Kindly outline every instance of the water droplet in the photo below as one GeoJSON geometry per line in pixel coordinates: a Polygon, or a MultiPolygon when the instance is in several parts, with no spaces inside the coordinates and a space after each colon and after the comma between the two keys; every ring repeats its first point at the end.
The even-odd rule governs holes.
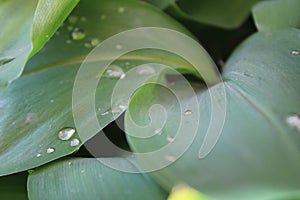
{"type": "Polygon", "coordinates": [[[56,150],[54,149],[55,148],[49,147],[46,152],[49,154],[54,152],[56,150]]]}
{"type": "Polygon", "coordinates": [[[71,166],[72,164],[71,160],[69,163],[68,161],[68,165],[71,166]]]}
{"type": "Polygon", "coordinates": [[[82,17],[81,16],[80,21],[85,22],[87,20],[86,17],[82,17]]]}
{"type": "Polygon", "coordinates": [[[46,38],[49,38],[49,35],[45,35],[46,38]]]}
{"type": "Polygon", "coordinates": [[[69,25],[68,27],[67,25],[67,30],[70,31],[71,31],[75,28],[71,25],[69,25]]]}
{"type": "Polygon", "coordinates": [[[168,161],[173,162],[175,161],[175,157],[171,155],[167,155],[166,157],[165,155],[165,159],[168,161]]]}
{"type": "Polygon", "coordinates": [[[37,157],[41,157],[41,154],[39,153],[35,156],[37,157]]]}
{"type": "Polygon", "coordinates": [[[75,28],[72,33],[72,39],[75,40],[80,40],[84,39],[86,35],[85,34],[83,30],[78,28],[75,28]]]}
{"type": "Polygon", "coordinates": [[[91,48],[93,46],[89,43],[84,43],[84,46],[87,48],[91,48]]]}
{"type": "Polygon", "coordinates": [[[118,44],[117,46],[116,44],[116,49],[120,50],[124,47],[122,45],[118,44]]]}
{"type": "Polygon", "coordinates": [[[51,98],[50,103],[54,103],[54,100],[52,99],[51,98]]]}
{"type": "Polygon", "coordinates": [[[112,114],[119,114],[126,110],[128,106],[126,105],[119,105],[117,106],[113,106],[112,111],[111,109],[112,114]]]}
{"type": "Polygon", "coordinates": [[[172,143],[173,141],[174,143],[174,138],[170,136],[166,136],[168,137],[166,138],[168,142],[172,143]]]}
{"type": "Polygon", "coordinates": [[[184,113],[185,116],[188,116],[192,114],[192,111],[190,110],[186,110],[184,113]]]}
{"type": "Polygon", "coordinates": [[[296,128],[298,132],[299,131],[300,133],[300,118],[297,114],[293,114],[289,116],[286,118],[286,120],[287,124],[293,128],[296,128]]]}
{"type": "Polygon", "coordinates": [[[154,130],[155,135],[161,135],[162,133],[162,129],[158,129],[154,130]]]}
{"type": "Polygon", "coordinates": [[[73,42],[70,40],[66,40],[67,45],[68,44],[71,44],[73,42]]]}
{"type": "Polygon", "coordinates": [[[77,146],[81,143],[80,142],[77,138],[74,139],[70,141],[70,146],[73,147],[77,146]]]}
{"type": "Polygon", "coordinates": [[[111,112],[107,111],[104,111],[106,112],[101,113],[101,116],[104,116],[109,114],[111,112]]]}
{"type": "Polygon", "coordinates": [[[91,41],[91,45],[93,46],[97,46],[100,42],[98,38],[92,38],[91,41]]]}
{"type": "Polygon", "coordinates": [[[86,171],[83,169],[82,168],[81,173],[84,173],[86,171]]]}
{"type": "Polygon", "coordinates": [[[75,24],[78,20],[78,16],[74,15],[70,15],[72,16],[69,16],[68,20],[71,24],[75,24]]]}
{"type": "Polygon", "coordinates": [[[60,35],[60,31],[56,31],[58,32],[55,32],[55,35],[60,35]]]}
{"type": "Polygon", "coordinates": [[[292,52],[292,55],[299,55],[299,51],[297,50],[292,50],[291,54],[292,52]]]}
{"type": "Polygon", "coordinates": [[[100,19],[102,20],[106,19],[106,15],[101,15],[100,19]]]}
{"type": "Polygon", "coordinates": [[[137,68],[137,73],[140,75],[150,75],[155,74],[156,70],[155,72],[155,69],[150,66],[146,66],[148,65],[144,66],[141,66],[137,68]]]}
{"type": "Polygon", "coordinates": [[[37,122],[38,121],[38,117],[36,113],[28,113],[26,116],[25,123],[37,122]]]}
{"type": "Polygon", "coordinates": [[[61,130],[60,130],[58,134],[59,139],[64,140],[68,140],[73,136],[76,131],[75,129],[71,128],[65,128],[61,130]]]}
{"type": "Polygon", "coordinates": [[[124,7],[119,7],[118,10],[119,13],[124,13],[125,9],[124,7]]]}
{"type": "Polygon", "coordinates": [[[125,78],[124,74],[125,74],[123,70],[118,66],[114,65],[110,65],[112,66],[109,66],[105,72],[103,74],[104,77],[117,78],[125,78]]]}
{"type": "Polygon", "coordinates": [[[15,59],[16,58],[0,58],[0,66],[3,65],[7,64],[8,63],[9,63],[15,59]]]}

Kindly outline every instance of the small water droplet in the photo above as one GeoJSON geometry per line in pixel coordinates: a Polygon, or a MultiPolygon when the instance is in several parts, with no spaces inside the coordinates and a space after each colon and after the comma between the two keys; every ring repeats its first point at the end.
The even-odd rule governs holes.
{"type": "Polygon", "coordinates": [[[78,28],[75,28],[72,33],[72,39],[75,40],[80,40],[84,39],[86,35],[85,34],[83,30],[78,28]]]}
{"type": "Polygon", "coordinates": [[[192,111],[191,110],[187,110],[184,112],[184,116],[188,116],[192,114],[192,111]]]}
{"type": "Polygon", "coordinates": [[[168,142],[172,143],[173,141],[174,143],[174,138],[170,136],[166,136],[168,137],[166,138],[168,142]]]}
{"type": "Polygon", "coordinates": [[[58,134],[59,139],[64,140],[68,140],[73,136],[76,131],[74,128],[63,128],[65,129],[60,130],[58,134]]]}
{"type": "Polygon", "coordinates": [[[119,13],[124,13],[125,9],[124,7],[119,7],[118,10],[119,13]]]}
{"type": "Polygon", "coordinates": [[[71,44],[73,42],[70,40],[66,40],[67,45],[68,44],[71,44]]]}
{"type": "Polygon", "coordinates": [[[68,27],[67,25],[67,30],[70,31],[71,31],[75,28],[71,25],[69,25],[68,27]]]}
{"type": "Polygon", "coordinates": [[[49,35],[45,35],[46,38],[49,38],[49,35]]]}
{"type": "Polygon", "coordinates": [[[49,147],[46,152],[49,154],[54,152],[56,150],[54,149],[55,148],[49,147]]]}
{"type": "Polygon", "coordinates": [[[89,43],[84,43],[84,46],[87,48],[91,48],[93,46],[89,43]]]}
{"type": "Polygon", "coordinates": [[[84,173],[86,171],[83,169],[82,168],[81,173],[84,173]]]}
{"type": "Polygon", "coordinates": [[[102,20],[106,19],[106,15],[101,15],[100,19],[102,20]]]}
{"type": "Polygon", "coordinates": [[[155,135],[161,135],[162,133],[162,129],[158,129],[154,130],[155,135]]]}
{"type": "Polygon", "coordinates": [[[299,55],[299,51],[297,50],[292,50],[291,54],[294,55],[299,55]]]}
{"type": "Polygon", "coordinates": [[[124,47],[122,45],[118,44],[117,46],[116,44],[116,49],[120,50],[124,47]]]}
{"type": "Polygon", "coordinates": [[[112,65],[108,67],[106,71],[105,71],[103,75],[104,77],[117,78],[125,78],[124,74],[125,74],[123,70],[119,66],[113,65],[112,65]]]}
{"type": "Polygon", "coordinates": [[[291,115],[286,118],[286,122],[290,127],[295,128],[300,132],[300,119],[299,115],[295,114],[293,114],[291,115]]]}
{"type": "Polygon", "coordinates": [[[54,103],[54,100],[52,99],[51,98],[50,103],[54,103]]]}
{"type": "Polygon", "coordinates": [[[106,112],[101,113],[101,116],[104,116],[109,114],[111,112],[107,111],[104,111],[106,112]]]}
{"type": "Polygon", "coordinates": [[[74,15],[71,15],[71,17],[70,15],[68,19],[69,23],[74,24],[78,21],[78,16],[74,15]]]}
{"type": "Polygon", "coordinates": [[[87,20],[86,17],[82,17],[81,16],[80,21],[85,22],[87,20]]]}
{"type": "Polygon", "coordinates": [[[173,162],[175,161],[175,157],[171,155],[167,155],[166,157],[165,155],[165,159],[168,161],[173,162]]]}
{"type": "Polygon", "coordinates": [[[80,142],[77,138],[74,139],[70,141],[70,146],[73,147],[77,146],[81,143],[80,142]]]}
{"type": "Polygon", "coordinates": [[[155,74],[156,70],[155,72],[155,69],[150,66],[149,66],[145,65],[147,66],[141,66],[137,68],[137,74],[142,75],[150,75],[155,74]]]}
{"type": "Polygon", "coordinates": [[[0,66],[3,65],[7,64],[8,63],[9,63],[15,59],[16,58],[0,58],[0,66]]]}
{"type": "Polygon", "coordinates": [[[41,157],[41,154],[39,153],[35,156],[37,157],[41,157]]]}
{"type": "Polygon", "coordinates": [[[97,46],[100,42],[98,38],[92,38],[91,41],[91,45],[93,46],[97,46]]]}
{"type": "Polygon", "coordinates": [[[69,163],[68,161],[68,165],[71,166],[72,164],[71,160],[69,163]]]}

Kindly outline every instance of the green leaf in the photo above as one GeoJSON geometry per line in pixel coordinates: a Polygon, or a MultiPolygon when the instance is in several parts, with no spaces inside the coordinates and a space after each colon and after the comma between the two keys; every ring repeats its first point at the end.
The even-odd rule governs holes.
{"type": "MultiPolygon", "coordinates": [[[[222,114],[222,110],[217,108],[213,114],[211,108],[210,92],[194,87],[199,100],[200,112],[199,124],[196,124],[199,116],[196,109],[191,111],[188,116],[179,117],[184,114],[178,107],[182,105],[185,106],[191,98],[179,102],[161,86],[151,87],[152,95],[144,96],[149,87],[145,87],[136,92],[126,114],[126,131],[130,134],[137,134],[133,123],[145,126],[149,121],[149,107],[158,103],[165,107],[167,113],[173,113],[167,120],[160,134],[147,139],[142,139],[127,136],[131,146],[137,153],[152,152],[169,144],[177,144],[169,151],[163,151],[150,159],[142,160],[147,169],[154,169],[158,163],[167,163],[171,165],[152,173],[157,181],[169,191],[177,182],[184,182],[205,194],[217,199],[274,199],[281,197],[297,196],[299,192],[300,160],[300,135],[298,122],[300,110],[300,86],[299,82],[300,76],[300,56],[295,51],[300,49],[299,30],[286,30],[255,34],[242,44],[231,57],[225,67],[223,76],[225,85],[227,100],[221,98],[218,104],[227,104],[226,120],[221,135],[216,145],[207,157],[199,159],[199,150],[202,145],[210,123],[210,117],[214,114],[222,114]],[[176,135],[180,122],[186,117],[190,117],[190,121],[183,121],[183,126],[186,127],[185,137],[190,139],[190,132],[199,127],[196,138],[181,158],[173,162],[180,153],[177,149],[181,149],[186,138],[176,135]],[[144,102],[143,108],[134,103],[135,100],[144,102]]],[[[173,90],[182,93],[186,91],[175,84],[173,90]]],[[[219,90],[219,84],[209,89],[217,94],[219,90]]],[[[148,135],[153,134],[153,130],[145,129],[143,134],[148,135]]],[[[152,110],[151,116],[159,116],[159,111],[152,110]]],[[[220,124],[218,123],[212,124],[212,128],[220,124]]]]}
{"type": "Polygon", "coordinates": [[[13,199],[20,200],[26,200],[28,199],[27,195],[26,186],[27,176],[27,172],[23,172],[25,173],[21,173],[3,177],[0,178],[0,195],[2,200],[9,200],[13,199]]]}
{"type": "Polygon", "coordinates": [[[1,54],[0,55],[0,87],[5,87],[13,80],[20,76],[27,61],[32,56],[48,41],[78,2],[78,0],[69,0],[65,1],[55,0],[57,1],[49,0],[42,0],[37,3],[37,0],[28,0],[24,6],[24,2],[19,0],[13,1],[8,1],[2,0],[0,3],[0,14],[1,12],[0,20],[4,29],[0,35],[1,42],[0,47],[1,54]]]}
{"type": "Polygon", "coordinates": [[[256,26],[259,31],[268,31],[282,29],[290,27],[300,28],[300,14],[299,9],[300,5],[300,1],[296,0],[272,0],[268,1],[262,1],[258,3],[253,7],[252,11],[256,26]]]}
{"type": "MultiPolygon", "coordinates": [[[[38,54],[33,57],[27,65],[23,76],[11,84],[7,90],[0,92],[0,163],[0,175],[10,174],[36,167],[76,151],[91,135],[83,139],[78,146],[70,147],[70,140],[79,138],[77,133],[68,141],[63,141],[58,138],[58,133],[65,128],[75,128],[72,112],[72,90],[76,74],[80,65],[85,57],[93,48],[91,42],[94,38],[100,42],[109,37],[122,31],[136,27],[151,26],[159,26],[187,33],[188,31],[159,10],[140,2],[115,0],[116,1],[98,1],[82,1],[74,11],[64,25],[38,54]],[[84,31],[85,37],[80,40],[72,40],[72,33],[76,27],[84,31]],[[79,19],[74,25],[74,17],[79,19]],[[123,12],[117,12],[121,6],[123,12]]],[[[134,66],[145,63],[159,61],[170,66],[188,69],[192,68],[187,62],[169,53],[153,50],[146,50],[125,55],[112,64],[118,66],[125,72],[129,70],[134,66]]],[[[106,78],[101,79],[95,96],[96,102],[95,108],[102,127],[113,121],[114,117],[111,113],[111,98],[114,86],[118,82],[118,78],[106,78]]],[[[96,79],[96,73],[86,79],[96,79]]],[[[107,57],[100,57],[104,60],[111,59],[108,53],[107,57]]],[[[81,110],[85,109],[88,105],[82,105],[81,110]]],[[[129,84],[136,82],[132,80],[129,84]]]]}
{"type": "Polygon", "coordinates": [[[168,10],[171,14],[180,19],[184,19],[205,24],[219,27],[227,29],[231,29],[239,27],[246,19],[248,17],[252,7],[258,0],[250,0],[246,1],[242,0],[233,0],[229,2],[220,0],[180,0],[173,4],[168,10]]]}
{"type": "Polygon", "coordinates": [[[167,8],[171,4],[177,1],[175,0],[143,0],[158,7],[159,8],[163,9],[167,8]]]}
{"type": "Polygon", "coordinates": [[[166,199],[167,194],[146,174],[134,174],[123,172],[121,172],[103,165],[100,161],[105,160],[105,162],[112,162],[130,169],[135,168],[128,160],[120,158],[103,158],[98,160],[94,159],[70,159],[53,163],[40,168],[39,168],[29,175],[28,182],[28,191],[30,199],[42,199],[46,197],[50,200],[53,199],[79,199],[129,199],[133,200],[144,199],[166,199]]]}

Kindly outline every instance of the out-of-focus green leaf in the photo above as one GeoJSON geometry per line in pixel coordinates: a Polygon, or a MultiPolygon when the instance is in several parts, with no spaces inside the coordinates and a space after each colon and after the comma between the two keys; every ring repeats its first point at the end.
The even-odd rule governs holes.
{"type": "Polygon", "coordinates": [[[0,34],[0,52],[1,50],[0,59],[0,87],[6,87],[8,83],[20,76],[27,61],[33,55],[47,42],[78,2],[78,0],[68,0],[64,1],[56,0],[42,0],[37,3],[37,0],[28,0],[25,5],[24,2],[19,0],[11,1],[2,0],[0,3],[0,12],[1,14],[0,19],[3,29],[0,34]]]}
{"type": "MultiPolygon", "coordinates": [[[[150,26],[158,26],[168,28],[189,34],[187,30],[156,8],[140,2],[116,0],[112,1],[98,1],[82,1],[74,11],[64,25],[41,51],[31,59],[27,65],[23,76],[11,84],[7,90],[0,92],[0,163],[0,175],[5,175],[29,169],[43,164],[76,151],[86,141],[81,141],[78,146],[70,146],[70,141],[79,137],[76,133],[69,141],[63,141],[58,138],[59,131],[65,128],[75,128],[72,113],[72,91],[75,77],[78,69],[84,58],[98,43],[111,36],[125,30],[137,27],[150,26]],[[72,39],[73,32],[78,29],[83,31],[84,37],[79,40],[72,39]]],[[[179,68],[190,67],[187,62],[170,54],[160,51],[146,50],[144,51],[125,55],[113,64],[118,66],[125,72],[136,65],[151,62],[159,62],[179,68]]],[[[115,119],[110,111],[113,88],[117,82],[118,78],[103,78],[97,87],[95,109],[103,127],[115,119]]],[[[89,79],[96,79],[98,74],[93,74],[89,79]]],[[[133,80],[126,84],[133,84],[133,80]]],[[[83,105],[83,111],[87,105],[83,105]]],[[[109,59],[109,56],[102,59],[109,59]]]]}
{"type": "Polygon", "coordinates": [[[171,14],[180,19],[185,19],[205,24],[219,27],[223,28],[230,29],[236,28],[242,24],[249,15],[252,7],[258,0],[246,0],[248,1],[240,0],[225,1],[219,0],[179,0],[171,6],[168,10],[171,14]]]}
{"type": "Polygon", "coordinates": [[[158,7],[159,8],[163,9],[167,8],[170,4],[174,3],[176,0],[145,0],[145,1],[154,5],[158,7]]]}
{"type": "MultiPolygon", "coordinates": [[[[131,146],[136,152],[143,153],[161,149],[169,144],[179,144],[166,154],[162,154],[143,161],[147,169],[153,169],[157,164],[169,161],[174,162],[167,167],[153,173],[154,177],[169,191],[177,182],[184,182],[205,194],[217,199],[246,199],[254,199],[258,200],[273,199],[281,197],[296,197],[300,189],[300,156],[300,135],[299,122],[300,106],[299,102],[300,96],[300,56],[298,52],[300,48],[299,30],[292,29],[255,34],[240,46],[231,57],[225,67],[223,76],[225,83],[227,101],[220,99],[219,104],[227,104],[226,120],[221,136],[213,150],[205,158],[199,159],[199,150],[202,145],[210,123],[211,111],[210,92],[195,88],[200,104],[200,124],[195,124],[197,117],[194,110],[190,110],[187,116],[179,110],[179,106],[185,106],[191,98],[178,103],[172,94],[160,86],[153,88],[145,87],[135,93],[126,114],[126,129],[131,134],[137,134],[135,130],[131,128],[134,123],[141,125],[149,124],[149,108],[153,105],[160,104],[165,107],[166,112],[172,113],[162,129],[161,133],[149,138],[143,139],[132,137],[128,137],[131,146]],[[185,139],[178,141],[176,133],[180,123],[173,119],[175,115],[190,118],[184,125],[195,128],[199,127],[197,135],[190,148],[178,160],[174,161],[185,139]],[[136,101],[144,102],[142,107],[134,103],[136,101]],[[150,89],[155,92],[149,93],[144,91],[150,89]]],[[[174,84],[173,89],[182,93],[186,91],[181,88],[181,84],[174,84]]],[[[153,130],[145,129],[144,135],[153,135],[153,130]]],[[[151,110],[151,116],[159,116],[159,112],[151,110]]],[[[209,89],[218,91],[218,85],[209,89]]],[[[191,129],[186,131],[186,137],[189,136],[191,129]]],[[[221,114],[221,109],[215,112],[221,114]]],[[[212,128],[218,124],[211,124],[212,128]]]]}
{"type": "MultiPolygon", "coordinates": [[[[147,200],[158,199],[166,199],[167,194],[153,181],[149,175],[145,174],[132,174],[115,170],[104,165],[99,160],[93,159],[67,159],[69,160],[59,161],[39,168],[29,175],[28,182],[28,188],[29,198],[33,200],[42,199],[46,197],[50,200],[65,199],[72,199],[76,200],[89,199],[123,199],[138,200],[143,199],[147,200]]],[[[113,162],[130,170],[135,167],[127,160],[122,158],[102,158],[107,162],[113,162]]]]}
{"type": "Polygon", "coordinates": [[[262,1],[258,3],[253,7],[252,11],[256,26],[259,31],[268,31],[287,28],[290,27],[300,28],[300,14],[299,10],[300,6],[300,1],[298,0],[271,0],[267,1],[262,1]]]}
{"type": "Polygon", "coordinates": [[[211,199],[207,197],[202,195],[201,193],[194,189],[188,186],[182,185],[177,185],[179,186],[175,186],[172,190],[172,192],[168,198],[168,200],[203,200],[211,200],[211,199]]]}
{"type": "Polygon", "coordinates": [[[0,196],[2,200],[9,200],[13,199],[18,200],[28,200],[26,187],[27,177],[27,172],[23,172],[25,173],[21,173],[3,177],[0,178],[0,196]]]}

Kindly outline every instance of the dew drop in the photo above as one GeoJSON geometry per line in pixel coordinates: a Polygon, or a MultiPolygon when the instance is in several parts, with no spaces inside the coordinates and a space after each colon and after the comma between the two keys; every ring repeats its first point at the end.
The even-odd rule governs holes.
{"type": "Polygon", "coordinates": [[[106,19],[106,15],[101,15],[100,18],[102,20],[106,19]]]}
{"type": "Polygon", "coordinates": [[[156,129],[155,131],[154,129],[154,134],[157,135],[161,135],[162,133],[162,129],[156,129]]]}
{"type": "Polygon", "coordinates": [[[7,64],[8,63],[9,63],[15,59],[16,58],[0,58],[0,66],[3,65],[7,64]]]}
{"type": "Polygon", "coordinates": [[[112,65],[108,67],[106,71],[105,71],[103,75],[106,77],[115,78],[125,78],[124,74],[125,76],[125,74],[121,67],[114,65],[112,65]]]}
{"type": "Polygon", "coordinates": [[[69,23],[74,24],[78,21],[78,16],[74,15],[71,15],[71,17],[70,15],[68,19],[69,23]]]}
{"type": "Polygon", "coordinates": [[[93,46],[89,43],[84,43],[84,46],[87,48],[91,48],[93,46]]]}
{"type": "Polygon", "coordinates": [[[41,157],[41,154],[39,153],[35,156],[37,157],[41,157]]]}
{"type": "Polygon", "coordinates": [[[294,55],[299,55],[299,51],[297,50],[292,50],[291,54],[294,55]]]}
{"type": "Polygon", "coordinates": [[[82,17],[81,16],[80,21],[85,22],[87,20],[86,17],[82,17]]]}
{"type": "Polygon", "coordinates": [[[192,114],[192,111],[191,110],[187,110],[184,112],[184,116],[188,116],[192,114]]]}
{"type": "Polygon", "coordinates": [[[76,131],[75,129],[71,128],[65,128],[61,130],[60,130],[58,134],[59,139],[62,140],[68,140],[73,136],[76,131]]]}
{"type": "Polygon", "coordinates": [[[75,40],[80,40],[84,39],[86,35],[85,34],[83,30],[78,28],[75,28],[72,33],[72,39],[75,40]]]}
{"type": "Polygon", "coordinates": [[[52,99],[51,98],[50,103],[54,103],[54,100],[52,99]]]}
{"type": "Polygon", "coordinates": [[[137,68],[137,74],[142,75],[150,75],[155,74],[156,70],[155,72],[155,69],[150,66],[149,66],[145,65],[147,66],[142,66],[137,68]]]}
{"type": "Polygon", "coordinates": [[[92,38],[91,41],[91,45],[93,46],[97,46],[100,42],[98,38],[92,38]]]}
{"type": "Polygon", "coordinates": [[[117,46],[116,44],[116,49],[120,50],[124,47],[122,45],[118,44],[117,46]]]}
{"type": "Polygon", "coordinates": [[[54,149],[55,148],[49,147],[46,152],[49,154],[54,152],[56,150],[54,149]]]}
{"type": "Polygon", "coordinates": [[[168,137],[166,138],[168,142],[172,143],[173,141],[174,143],[174,138],[170,136],[166,136],[168,137]]]}
{"type": "Polygon", "coordinates": [[[109,114],[111,112],[107,111],[104,111],[106,112],[101,113],[101,116],[104,116],[109,114]]]}
{"type": "Polygon", "coordinates": [[[73,147],[77,146],[81,143],[80,142],[77,138],[74,139],[70,141],[70,146],[73,147]]]}
{"type": "Polygon", "coordinates": [[[175,160],[175,157],[170,155],[166,155],[168,156],[165,156],[165,160],[172,162],[176,161],[175,160]]]}
{"type": "Polygon", "coordinates": [[[299,115],[295,114],[293,114],[291,115],[286,118],[286,122],[290,127],[295,128],[300,132],[300,119],[299,115]]]}
{"type": "Polygon", "coordinates": [[[71,44],[73,42],[70,40],[66,40],[67,45],[68,44],[71,44]]]}
{"type": "Polygon", "coordinates": [[[69,25],[68,27],[67,25],[67,30],[70,31],[71,31],[75,28],[71,25],[69,25]]]}
{"type": "Polygon", "coordinates": [[[119,13],[124,13],[125,9],[124,7],[119,7],[118,10],[119,13]]]}

